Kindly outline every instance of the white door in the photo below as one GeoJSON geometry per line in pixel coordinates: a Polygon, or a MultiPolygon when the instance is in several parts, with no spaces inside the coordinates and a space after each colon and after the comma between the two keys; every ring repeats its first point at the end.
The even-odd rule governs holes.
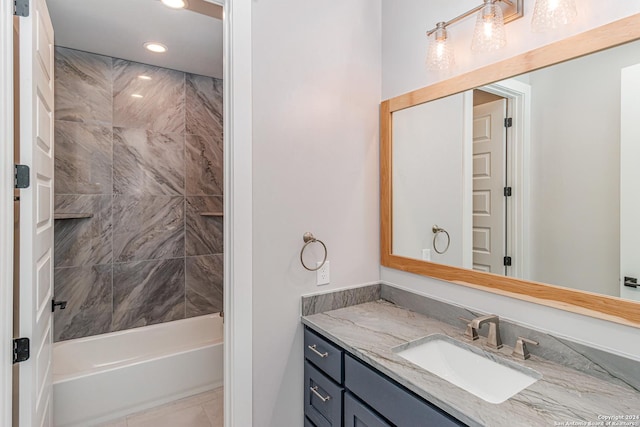
{"type": "Polygon", "coordinates": [[[640,288],[635,288],[624,286],[624,276],[636,278],[640,283],[640,149],[640,89],[640,64],[622,69],[621,78],[621,155],[620,221],[620,250],[621,264],[620,275],[621,297],[640,301],[640,288]]]}
{"type": "Polygon", "coordinates": [[[39,427],[52,425],[52,392],[51,377],[52,316],[51,309],[53,278],[53,246],[54,230],[53,207],[54,136],[54,46],[53,29],[46,5],[45,0],[32,0],[29,17],[20,17],[20,158],[22,163],[30,166],[31,186],[21,191],[20,236],[20,336],[31,338],[31,358],[20,365],[19,418],[21,427],[39,427]]]}
{"type": "Polygon", "coordinates": [[[506,115],[506,100],[502,99],[474,107],[473,132],[473,235],[472,239],[473,255],[473,270],[504,274],[505,270],[502,259],[505,255],[505,201],[504,194],[506,166],[505,162],[506,156],[505,150],[506,138],[504,123],[506,115]]]}

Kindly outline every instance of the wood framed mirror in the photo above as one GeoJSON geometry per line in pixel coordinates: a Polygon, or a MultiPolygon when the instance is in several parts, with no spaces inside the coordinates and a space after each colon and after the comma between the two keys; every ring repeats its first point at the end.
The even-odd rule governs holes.
{"type": "Polygon", "coordinates": [[[380,170],[381,200],[381,262],[383,266],[413,273],[515,298],[635,327],[640,327],[640,301],[566,287],[561,280],[556,284],[548,284],[541,280],[526,279],[485,272],[459,266],[427,261],[416,255],[408,256],[394,248],[394,125],[394,115],[400,120],[399,112],[457,94],[461,94],[505,80],[551,66],[640,40],[640,13],[612,23],[450,79],[382,102],[380,108],[381,125],[380,170]]]}

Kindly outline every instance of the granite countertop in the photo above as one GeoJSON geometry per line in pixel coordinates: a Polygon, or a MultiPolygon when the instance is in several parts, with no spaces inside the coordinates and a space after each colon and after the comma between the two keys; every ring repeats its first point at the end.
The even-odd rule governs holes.
{"type": "Polygon", "coordinates": [[[615,425],[640,426],[640,419],[634,418],[640,415],[640,392],[619,379],[612,376],[610,382],[533,355],[526,361],[511,356],[512,348],[505,345],[501,350],[493,350],[486,346],[486,338],[482,336],[476,341],[470,342],[463,336],[464,326],[462,322],[459,328],[414,312],[383,300],[379,300],[301,317],[302,323],[330,339],[354,355],[455,417],[471,426],[502,426],[615,425]],[[444,334],[485,351],[490,358],[502,357],[542,373],[542,379],[500,404],[489,403],[396,355],[391,349],[395,347],[435,333],[444,334]]]}

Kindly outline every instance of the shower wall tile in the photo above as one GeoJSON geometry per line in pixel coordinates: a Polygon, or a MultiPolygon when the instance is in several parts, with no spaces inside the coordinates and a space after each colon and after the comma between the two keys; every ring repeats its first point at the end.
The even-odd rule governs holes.
{"type": "Polygon", "coordinates": [[[55,194],[112,194],[112,128],[108,126],[67,121],[55,121],[55,194]]]}
{"type": "Polygon", "coordinates": [[[223,254],[209,255],[186,258],[186,317],[191,317],[219,312],[223,311],[223,254]]]}
{"type": "Polygon", "coordinates": [[[113,189],[115,194],[142,195],[183,195],[185,184],[185,170],[184,153],[185,149],[184,134],[180,133],[160,133],[137,129],[114,127],[113,132],[113,158],[114,180],[113,189]]]}
{"type": "Polygon", "coordinates": [[[185,248],[184,215],[184,198],[180,196],[127,196],[115,195],[114,199],[113,232],[113,249],[115,262],[120,262],[183,257],[185,248]]]}
{"type": "Polygon", "coordinates": [[[222,217],[201,216],[202,212],[221,212],[223,207],[222,197],[216,196],[192,196],[186,198],[186,228],[185,243],[187,256],[205,255],[223,253],[223,221],[222,217]]]}
{"type": "Polygon", "coordinates": [[[113,115],[112,102],[112,81],[113,77],[112,58],[67,48],[55,47],[55,119],[60,120],[91,123],[111,123],[113,115]]]}
{"type": "Polygon", "coordinates": [[[185,74],[178,71],[117,59],[113,59],[114,80],[113,87],[113,124],[118,127],[139,128],[165,133],[184,132],[185,128],[185,74]],[[149,79],[141,79],[140,76],[145,76],[149,79]]]}
{"type": "Polygon", "coordinates": [[[87,213],[94,214],[91,218],[56,220],[54,224],[54,261],[55,267],[67,267],[74,266],[107,264],[112,262],[112,196],[104,195],[55,195],[55,213],[87,213]]]}
{"type": "Polygon", "coordinates": [[[188,134],[186,137],[186,195],[223,195],[223,151],[221,139],[216,141],[201,136],[188,134]]]}
{"type": "Polygon", "coordinates": [[[220,79],[186,73],[186,133],[202,136],[217,142],[222,142],[223,106],[223,81],[220,79]]]}
{"type": "Polygon", "coordinates": [[[184,285],[185,277],[184,258],[166,260],[133,262],[114,265],[113,282],[113,330],[121,330],[185,318],[185,289],[184,285]]]}
{"type": "Polygon", "coordinates": [[[64,48],[56,47],[56,91],[55,132],[56,152],[55,213],[92,213],[92,218],[55,221],[55,283],[56,299],[69,301],[66,310],[55,310],[54,337],[58,341],[222,311],[223,255],[223,217],[203,217],[199,213],[222,211],[223,173],[222,80],[64,48]]]}
{"type": "Polygon", "coordinates": [[[67,268],[55,268],[54,273],[54,291],[55,299],[61,301],[67,301],[67,306],[65,310],[56,309],[54,317],[54,341],[58,341],[105,333],[111,331],[112,313],[112,265],[100,266],[77,267],[67,268]]]}

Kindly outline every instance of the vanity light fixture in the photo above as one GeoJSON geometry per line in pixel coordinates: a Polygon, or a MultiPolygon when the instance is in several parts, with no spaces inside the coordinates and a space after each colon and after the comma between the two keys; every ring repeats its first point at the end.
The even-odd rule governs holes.
{"type": "Polygon", "coordinates": [[[450,40],[445,26],[445,22],[440,22],[436,24],[436,30],[428,36],[430,40],[427,55],[426,65],[429,70],[446,70],[452,68],[455,62],[453,50],[450,44],[450,40]]]}
{"type": "Polygon", "coordinates": [[[138,98],[143,98],[143,95],[139,94],[132,94],[131,97],[138,98]]]}
{"type": "Polygon", "coordinates": [[[145,42],[143,46],[148,50],[155,53],[164,53],[168,50],[166,46],[163,44],[156,42],[145,42]]]}
{"type": "Polygon", "coordinates": [[[185,8],[187,4],[184,0],[161,0],[162,3],[166,6],[175,9],[181,9],[185,8]]]}
{"type": "Polygon", "coordinates": [[[477,15],[477,19],[471,46],[471,50],[475,52],[491,52],[500,49],[506,45],[506,38],[502,10],[500,6],[493,0],[484,0],[484,4],[477,15]]]}
{"type": "Polygon", "coordinates": [[[554,29],[570,23],[574,21],[577,15],[577,10],[575,0],[536,0],[532,21],[532,31],[537,32],[541,32],[554,29]]]}
{"type": "Polygon", "coordinates": [[[484,0],[482,4],[446,22],[439,22],[436,27],[426,33],[430,40],[427,57],[427,70],[445,70],[453,66],[453,51],[448,40],[447,27],[471,15],[478,13],[477,21],[471,47],[473,51],[482,52],[494,51],[506,45],[506,38],[504,28],[504,23],[523,17],[523,0],[484,0]]]}
{"type": "Polygon", "coordinates": [[[139,74],[138,79],[143,80],[149,81],[147,80],[152,80],[152,77],[145,75],[140,75],[139,74]]]}

